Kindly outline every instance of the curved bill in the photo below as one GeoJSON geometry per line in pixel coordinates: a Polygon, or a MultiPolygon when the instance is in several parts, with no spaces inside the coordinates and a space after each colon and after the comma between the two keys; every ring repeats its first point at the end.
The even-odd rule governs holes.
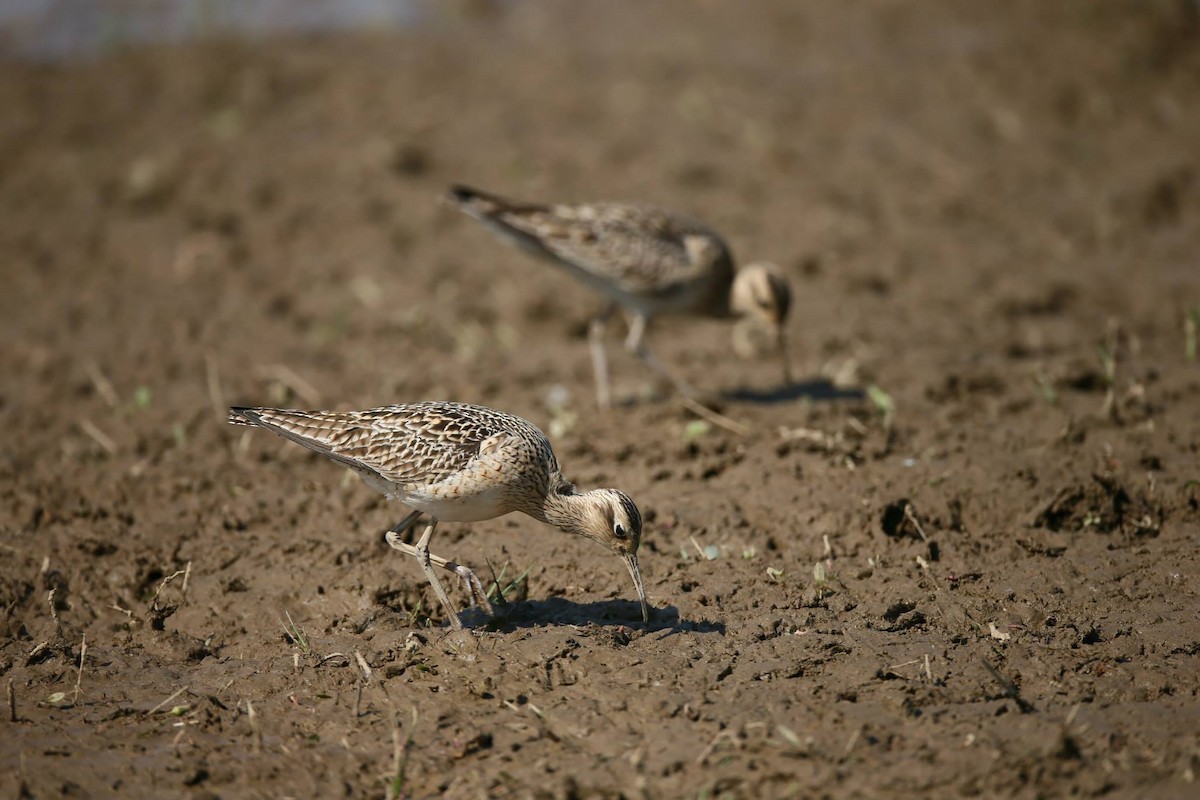
{"type": "Polygon", "coordinates": [[[786,329],[780,324],[776,334],[778,348],[782,362],[784,384],[785,388],[791,386],[793,382],[794,376],[792,369],[789,344],[786,329]]]}
{"type": "Polygon", "coordinates": [[[641,606],[643,622],[649,623],[649,606],[638,564],[637,557],[635,553],[624,554],[624,560],[634,582],[641,606]]]}

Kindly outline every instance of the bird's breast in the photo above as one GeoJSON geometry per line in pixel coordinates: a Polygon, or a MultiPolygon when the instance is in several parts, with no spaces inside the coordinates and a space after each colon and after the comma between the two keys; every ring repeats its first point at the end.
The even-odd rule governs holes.
{"type": "Polygon", "coordinates": [[[392,495],[407,505],[440,520],[463,522],[479,521],[494,518],[535,504],[537,492],[536,484],[525,475],[515,475],[498,465],[484,462],[473,470],[457,473],[437,483],[431,484],[410,484],[396,488],[392,495]]]}

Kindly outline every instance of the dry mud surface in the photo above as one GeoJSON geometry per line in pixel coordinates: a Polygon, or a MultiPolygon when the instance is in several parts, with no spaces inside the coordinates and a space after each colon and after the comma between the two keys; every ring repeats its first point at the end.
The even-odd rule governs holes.
{"type": "Polygon", "coordinates": [[[249,797],[507,797],[1196,796],[1200,756],[1200,364],[1188,360],[1186,318],[1200,303],[1200,39],[1183,3],[1172,2],[830,3],[512,5],[402,33],[153,48],[76,63],[0,65],[0,625],[0,678],[16,704],[0,721],[0,789],[6,796],[249,797]],[[403,514],[335,466],[267,434],[223,425],[224,403],[356,408],[425,397],[474,401],[521,414],[550,430],[568,474],[583,487],[617,485],[634,495],[648,519],[641,560],[656,614],[644,629],[618,559],[522,516],[440,528],[434,552],[528,578],[506,618],[455,637],[415,564],[385,547],[380,534],[403,514]],[[650,339],[663,359],[715,395],[750,434],[700,427],[611,342],[619,410],[594,414],[584,327],[598,299],[435,201],[452,180],[531,198],[633,199],[691,211],[725,231],[739,257],[777,262],[797,288],[791,327],[802,385],[781,393],[771,358],[738,358],[721,322],[663,320],[650,339]],[[892,399],[891,420],[864,390],[872,385],[892,399]]]}

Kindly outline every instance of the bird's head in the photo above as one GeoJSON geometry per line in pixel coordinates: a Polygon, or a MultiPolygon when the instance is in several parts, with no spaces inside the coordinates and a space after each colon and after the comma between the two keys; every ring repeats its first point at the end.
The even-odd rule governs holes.
{"type": "Polygon", "coordinates": [[[642,533],[642,517],[634,501],[625,493],[615,489],[598,489],[572,496],[572,509],[568,518],[548,519],[567,530],[590,538],[609,548],[623,559],[634,582],[641,606],[643,620],[649,622],[649,606],[637,559],[637,555],[642,533]]]}
{"type": "Polygon", "coordinates": [[[790,384],[792,379],[786,329],[791,303],[791,285],[776,266],[758,261],[742,268],[735,275],[730,298],[731,311],[737,316],[749,319],[773,331],[783,364],[785,382],[790,384]]]}

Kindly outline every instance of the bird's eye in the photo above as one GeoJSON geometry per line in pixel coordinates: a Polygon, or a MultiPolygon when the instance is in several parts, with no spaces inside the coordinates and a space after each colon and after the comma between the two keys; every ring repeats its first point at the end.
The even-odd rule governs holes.
{"type": "Polygon", "coordinates": [[[617,523],[614,527],[613,532],[615,537],[622,540],[626,539],[628,535],[626,530],[621,524],[617,523]]]}

